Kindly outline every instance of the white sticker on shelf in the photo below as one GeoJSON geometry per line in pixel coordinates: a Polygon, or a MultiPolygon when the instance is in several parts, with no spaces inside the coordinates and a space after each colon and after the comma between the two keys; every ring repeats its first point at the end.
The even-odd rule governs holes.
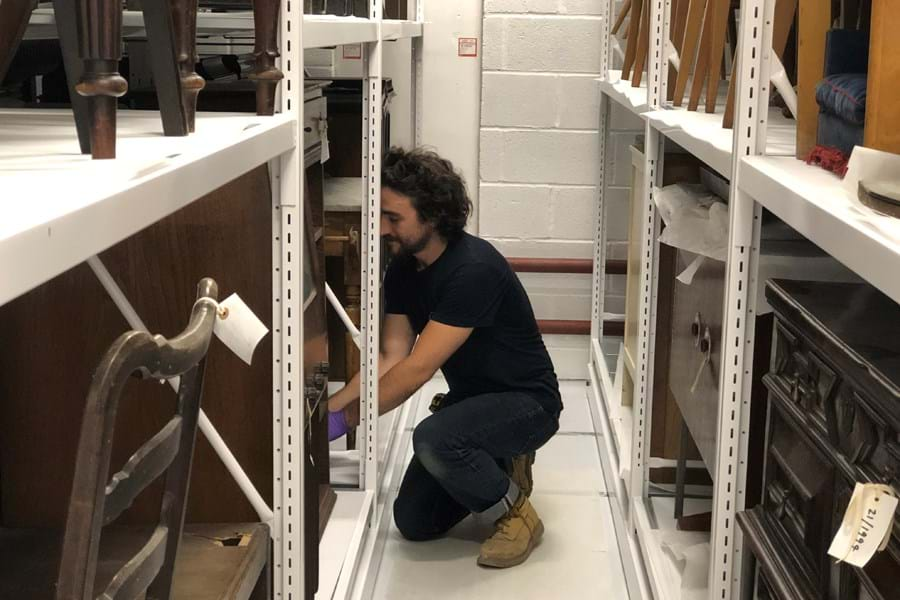
{"type": "Polygon", "coordinates": [[[857,567],[864,567],[874,555],[876,551],[884,550],[889,540],[898,500],[895,493],[891,487],[883,484],[865,484],[857,483],[841,524],[827,553],[841,562],[845,562],[857,567]]]}
{"type": "Polygon", "coordinates": [[[249,365],[251,362],[254,350],[269,331],[262,322],[244,302],[236,292],[219,304],[219,309],[214,328],[215,335],[240,358],[249,365]]]}

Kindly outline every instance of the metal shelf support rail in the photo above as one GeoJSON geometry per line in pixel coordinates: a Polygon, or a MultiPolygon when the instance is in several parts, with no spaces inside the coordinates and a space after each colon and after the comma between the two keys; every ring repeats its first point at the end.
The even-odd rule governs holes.
{"type": "MultiPolygon", "coordinates": [[[[303,149],[302,136],[293,149],[270,163],[272,181],[273,291],[273,513],[273,599],[278,600],[301,600],[305,599],[305,545],[303,541],[304,523],[305,440],[302,409],[304,385],[303,361],[302,300],[304,296],[302,270],[305,248],[303,241],[304,221],[303,149]]],[[[281,112],[294,116],[301,132],[304,117],[303,78],[304,60],[302,38],[303,22],[302,3],[281,0],[279,46],[281,50],[280,67],[285,77],[279,88],[281,112]]]]}
{"type": "MultiPolygon", "coordinates": [[[[638,314],[638,345],[634,396],[634,418],[632,432],[631,480],[631,494],[635,497],[647,497],[646,487],[649,460],[646,454],[649,450],[653,379],[653,369],[655,348],[658,275],[658,237],[660,230],[660,218],[655,206],[656,187],[661,179],[661,163],[664,137],[647,122],[645,128],[644,204],[642,208],[640,289],[641,293],[638,314]]],[[[670,3],[666,0],[654,0],[650,7],[650,30],[655,33],[650,38],[647,80],[647,103],[651,110],[660,109],[665,99],[665,93],[668,64],[662,32],[666,31],[666,21],[670,3]]],[[[630,518],[631,531],[635,531],[634,519],[630,518]]]]}
{"type": "MultiPolygon", "coordinates": [[[[377,41],[365,45],[363,53],[364,84],[362,160],[366,199],[363,221],[362,264],[366,270],[361,282],[361,342],[360,353],[361,367],[360,421],[364,442],[361,446],[360,467],[360,487],[376,495],[378,478],[377,439],[380,332],[380,210],[382,127],[382,1],[369,0],[369,18],[377,21],[377,41]]],[[[377,505],[377,497],[373,497],[373,506],[377,505]]],[[[371,518],[368,525],[374,525],[371,518]]]]}
{"type": "Polygon", "coordinates": [[[736,526],[735,514],[745,507],[746,468],[756,308],[757,273],[760,241],[761,207],[739,186],[741,157],[765,154],[770,78],[770,62],[774,54],[772,47],[774,0],[743,0],[741,7],[739,51],[737,68],[738,80],[729,219],[729,235],[722,345],[722,367],[719,384],[720,396],[714,488],[713,521],[709,583],[710,598],[714,600],[730,600],[741,596],[744,561],[741,530],[736,526]]]}

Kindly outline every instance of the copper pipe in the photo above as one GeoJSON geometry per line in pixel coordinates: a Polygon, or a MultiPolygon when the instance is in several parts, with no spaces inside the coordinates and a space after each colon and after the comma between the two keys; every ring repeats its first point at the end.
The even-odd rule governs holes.
{"type": "MultiPolygon", "coordinates": [[[[543,334],[585,335],[590,335],[591,322],[587,320],[537,320],[539,331],[543,334]]],[[[624,322],[620,321],[604,321],[604,334],[611,336],[620,336],[624,335],[624,322]]]]}
{"type": "MultiPolygon", "coordinates": [[[[587,259],[509,257],[507,259],[514,272],[551,273],[586,274],[592,273],[592,259],[587,259]]],[[[627,274],[627,262],[623,260],[606,260],[606,274],[621,275],[627,274]]]]}

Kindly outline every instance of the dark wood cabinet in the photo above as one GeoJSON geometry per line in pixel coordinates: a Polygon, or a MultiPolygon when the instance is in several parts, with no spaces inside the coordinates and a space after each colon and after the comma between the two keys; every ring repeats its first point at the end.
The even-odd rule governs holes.
{"type": "Polygon", "coordinates": [[[738,515],[738,520],[757,565],[753,592],[757,597],[784,600],[887,600],[895,597],[900,586],[900,518],[896,517],[888,547],[861,569],[835,562],[826,553],[845,512],[856,482],[886,483],[900,490],[900,306],[865,284],[792,282],[776,280],[768,283],[766,295],[776,314],[771,365],[763,380],[768,392],[768,425],[765,452],[764,494],[760,504],[738,515]]]}

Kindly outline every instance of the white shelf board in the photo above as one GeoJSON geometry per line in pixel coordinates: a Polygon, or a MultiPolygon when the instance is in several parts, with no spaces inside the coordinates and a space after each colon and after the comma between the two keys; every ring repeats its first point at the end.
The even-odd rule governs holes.
{"type": "MultiPolygon", "coordinates": [[[[235,11],[233,12],[199,12],[197,16],[197,32],[199,36],[210,35],[222,35],[233,32],[253,31],[254,27],[252,11],[235,11]]],[[[26,38],[56,38],[55,15],[52,8],[43,6],[33,11],[26,34],[26,38]]],[[[142,11],[124,10],[122,20],[123,35],[126,37],[138,35],[145,35],[142,11]]]]}
{"type": "Polygon", "coordinates": [[[620,70],[610,70],[606,78],[600,80],[600,91],[617,102],[627,109],[636,114],[641,114],[649,111],[649,106],[647,102],[647,97],[646,76],[639,87],[632,87],[630,80],[622,80],[620,70]]]}
{"type": "Polygon", "coordinates": [[[397,20],[383,20],[382,25],[382,40],[389,41],[408,38],[421,37],[423,33],[423,26],[422,22],[397,20]]]}
{"type": "MultiPolygon", "coordinates": [[[[733,130],[722,128],[722,109],[723,101],[718,104],[718,112],[708,114],[702,110],[690,111],[683,107],[658,110],[645,113],[641,116],[647,119],[652,127],[701,160],[727,179],[731,178],[733,142],[733,130]]],[[[795,121],[785,118],[777,108],[771,108],[769,114],[766,154],[773,156],[793,156],[795,152],[796,126],[795,121]]]]}
{"type": "MultiPolygon", "coordinates": [[[[341,17],[333,15],[304,15],[303,36],[303,48],[315,48],[377,41],[377,21],[355,17],[341,17]]],[[[198,12],[197,35],[221,35],[240,32],[254,32],[253,13],[248,11],[214,13],[198,12]]],[[[52,7],[37,8],[32,14],[26,38],[56,38],[55,17],[52,7]]],[[[422,36],[423,24],[415,21],[383,20],[382,25],[382,39],[387,41],[422,36]]],[[[143,17],[141,11],[123,11],[123,36],[145,36],[143,17]]]]}
{"type": "Polygon", "coordinates": [[[900,220],[874,212],[845,191],[836,175],[791,157],[758,156],[743,159],[741,165],[740,188],[792,227],[894,300],[900,303],[900,278],[897,273],[900,266],[900,220]]]}
{"type": "Polygon", "coordinates": [[[79,151],[72,114],[70,110],[0,110],[0,184],[3,190],[0,208],[0,305],[76,265],[221,186],[224,173],[233,178],[296,147],[297,126],[290,116],[259,117],[245,114],[199,113],[195,133],[185,137],[164,137],[158,111],[118,111],[117,160],[93,160],[79,151]]]}
{"type": "MultiPolygon", "coordinates": [[[[698,578],[704,583],[692,588],[691,575],[685,576],[685,571],[708,569],[709,559],[708,550],[705,555],[706,560],[693,563],[674,559],[673,550],[683,551],[701,544],[709,544],[709,533],[678,531],[673,517],[674,497],[663,498],[656,497],[649,499],[633,498],[634,523],[646,572],[656,600],[705,600],[709,597],[706,574],[698,578]]],[[[712,508],[711,500],[685,499],[685,515],[703,512],[712,508]]],[[[696,552],[692,556],[704,556],[704,552],[696,552]]]]}
{"type": "Polygon", "coordinates": [[[367,517],[372,505],[373,496],[370,492],[355,490],[353,491],[336,491],[337,498],[319,544],[319,586],[315,596],[318,600],[325,598],[331,600],[340,580],[352,576],[360,543],[367,523],[367,517]]]}

